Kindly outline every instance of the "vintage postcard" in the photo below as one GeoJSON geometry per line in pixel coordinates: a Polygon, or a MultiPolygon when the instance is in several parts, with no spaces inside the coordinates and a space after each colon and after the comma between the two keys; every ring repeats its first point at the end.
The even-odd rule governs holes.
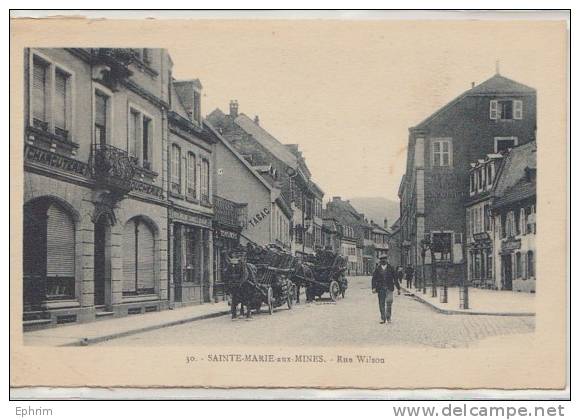
{"type": "Polygon", "coordinates": [[[567,274],[568,24],[565,15],[455,18],[448,13],[421,19],[408,15],[369,12],[369,19],[330,14],[295,18],[229,15],[168,17],[153,11],[142,16],[11,18],[11,39],[11,386],[369,389],[446,389],[561,390],[567,388],[567,274]]]}

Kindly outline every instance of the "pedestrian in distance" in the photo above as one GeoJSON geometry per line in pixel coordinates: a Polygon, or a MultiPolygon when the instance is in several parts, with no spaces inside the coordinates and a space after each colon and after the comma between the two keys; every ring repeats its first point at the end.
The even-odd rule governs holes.
{"type": "Polygon", "coordinates": [[[385,322],[391,323],[392,308],[394,297],[394,289],[397,288],[398,294],[400,294],[400,283],[394,268],[388,263],[386,255],[381,256],[379,265],[375,270],[372,277],[372,292],[378,294],[379,307],[381,319],[380,323],[385,325],[385,322]]]}
{"type": "Polygon", "coordinates": [[[403,266],[398,266],[397,269],[396,273],[399,284],[403,284],[404,274],[405,276],[405,271],[403,266]]]}
{"type": "Polygon", "coordinates": [[[406,268],[405,272],[406,286],[409,290],[412,286],[414,274],[414,270],[411,264],[409,264],[406,268]]]}

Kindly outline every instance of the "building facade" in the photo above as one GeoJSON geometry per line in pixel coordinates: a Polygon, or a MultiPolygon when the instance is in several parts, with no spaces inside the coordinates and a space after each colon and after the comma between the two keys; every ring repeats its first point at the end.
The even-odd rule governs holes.
{"type": "MultiPolygon", "coordinates": [[[[284,208],[277,217],[287,214],[286,207],[290,209],[291,216],[288,228],[290,233],[290,249],[293,255],[313,255],[317,244],[322,245],[322,191],[311,179],[311,174],[297,145],[293,144],[283,144],[268,132],[260,126],[260,122],[257,116],[253,119],[238,111],[238,101],[231,101],[228,115],[217,109],[207,116],[208,121],[251,166],[257,169],[262,176],[275,188],[279,191],[279,201],[284,208]]],[[[283,229],[285,229],[285,220],[282,216],[283,229]]],[[[249,224],[253,216],[249,214],[249,224]]],[[[259,220],[263,215],[257,215],[259,220]]]]}
{"type": "Polygon", "coordinates": [[[494,226],[494,270],[496,289],[535,293],[536,289],[536,155],[537,147],[535,141],[513,148],[506,155],[493,191],[494,196],[491,209],[494,226]]]}
{"type": "MultiPolygon", "coordinates": [[[[399,191],[401,203],[401,236],[402,260],[419,268],[424,263],[421,259],[421,242],[428,237],[432,244],[442,244],[442,248],[435,253],[435,259],[446,264],[445,273],[439,273],[451,284],[463,281],[466,277],[465,220],[465,203],[469,196],[469,177],[470,163],[487,155],[534,140],[536,125],[536,91],[531,88],[497,74],[485,82],[473,87],[414,127],[409,129],[409,136],[406,172],[402,179],[399,191]]],[[[426,255],[425,265],[432,264],[429,251],[426,255]]],[[[433,273],[428,268],[425,273],[433,273]]]]}
{"type": "Polygon", "coordinates": [[[164,49],[51,48],[25,50],[24,153],[23,296],[25,329],[159,310],[168,307],[167,251],[168,247],[165,154],[167,138],[164,127],[169,106],[170,58],[164,49]]]}

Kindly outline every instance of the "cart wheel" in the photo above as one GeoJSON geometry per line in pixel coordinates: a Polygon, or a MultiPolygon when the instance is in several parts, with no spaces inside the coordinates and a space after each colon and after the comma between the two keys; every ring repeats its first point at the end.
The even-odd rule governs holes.
{"type": "Polygon", "coordinates": [[[289,289],[287,297],[287,301],[288,309],[292,309],[294,302],[294,296],[296,292],[294,286],[291,286],[289,289]]]}
{"type": "Polygon", "coordinates": [[[272,315],[274,311],[273,292],[271,287],[268,287],[267,294],[267,299],[268,311],[270,315],[272,315]]]}
{"type": "Polygon", "coordinates": [[[336,302],[338,299],[340,291],[340,288],[339,283],[333,280],[330,284],[329,287],[330,296],[332,301],[336,302]]]}

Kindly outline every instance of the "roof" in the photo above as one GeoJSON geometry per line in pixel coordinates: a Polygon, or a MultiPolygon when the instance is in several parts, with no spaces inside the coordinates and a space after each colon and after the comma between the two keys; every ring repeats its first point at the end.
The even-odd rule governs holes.
{"type": "Polygon", "coordinates": [[[466,91],[439,109],[415,126],[412,128],[416,130],[424,128],[433,120],[439,116],[444,112],[468,96],[487,95],[494,95],[517,94],[524,95],[535,94],[537,90],[498,74],[495,75],[478,85],[466,91]]]}
{"type": "Polygon", "coordinates": [[[495,198],[493,202],[494,207],[498,207],[526,199],[536,195],[536,181],[535,176],[528,176],[535,171],[537,167],[536,151],[537,147],[536,140],[511,149],[506,156],[495,184],[493,194],[495,198]]]}
{"type": "Polygon", "coordinates": [[[241,128],[247,133],[251,135],[254,139],[279,159],[292,168],[296,168],[298,161],[297,157],[285,146],[260,126],[256,124],[253,120],[244,114],[240,114],[234,121],[241,128]]]}
{"type": "Polygon", "coordinates": [[[224,139],[222,135],[215,129],[209,121],[204,120],[204,124],[207,128],[218,140],[222,144],[251,172],[270,192],[274,187],[268,182],[251,166],[249,162],[240,155],[233,146],[230,145],[228,141],[224,139]]]}

